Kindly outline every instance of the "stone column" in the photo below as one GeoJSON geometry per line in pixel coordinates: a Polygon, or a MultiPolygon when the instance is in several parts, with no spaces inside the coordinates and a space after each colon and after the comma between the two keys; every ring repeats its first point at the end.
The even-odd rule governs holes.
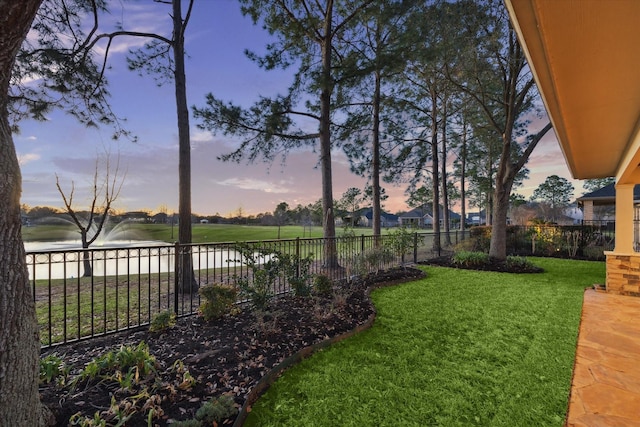
{"type": "Polygon", "coordinates": [[[634,253],[634,184],[616,184],[615,239],[615,247],[614,252],[619,253],[630,254],[634,253]]]}

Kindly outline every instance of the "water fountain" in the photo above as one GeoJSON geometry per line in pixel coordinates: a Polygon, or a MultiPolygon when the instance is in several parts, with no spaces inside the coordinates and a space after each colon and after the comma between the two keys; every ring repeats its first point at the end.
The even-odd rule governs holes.
{"type": "MultiPolygon", "coordinates": [[[[109,276],[117,274],[135,275],[174,272],[174,246],[166,242],[145,240],[138,240],[139,235],[128,226],[134,221],[126,220],[108,229],[87,249],[83,251],[80,239],[40,242],[25,242],[29,275],[31,280],[76,278],[83,274],[83,255],[88,251],[92,260],[93,276],[109,276]]],[[[197,245],[192,247],[193,266],[197,269],[224,268],[235,268],[241,265],[241,256],[232,246],[222,245],[197,245]]],[[[78,232],[70,232],[69,237],[75,237],[78,232]]],[[[58,219],[70,224],[74,223],[67,219],[58,219]]]]}

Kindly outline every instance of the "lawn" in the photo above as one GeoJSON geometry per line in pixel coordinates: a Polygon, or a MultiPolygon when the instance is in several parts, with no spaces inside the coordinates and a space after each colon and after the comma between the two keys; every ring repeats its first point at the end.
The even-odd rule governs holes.
{"type": "MultiPolygon", "coordinates": [[[[278,239],[278,226],[221,224],[192,224],[192,243],[200,243],[273,240],[278,239]]],[[[122,223],[117,229],[113,238],[162,241],[172,243],[178,239],[178,227],[165,224],[122,223]]],[[[78,231],[71,225],[61,224],[59,225],[41,225],[22,228],[23,241],[52,241],[78,239],[78,231]]],[[[322,226],[306,227],[292,225],[280,227],[280,239],[311,238],[318,238],[323,236],[322,226]]],[[[373,234],[371,228],[356,228],[354,231],[357,236],[363,234],[368,236],[373,234]]],[[[343,229],[337,229],[338,237],[343,234],[343,229]]],[[[383,235],[388,231],[384,230],[383,235]]]]}
{"type": "Polygon", "coordinates": [[[584,288],[605,281],[605,263],[552,259],[532,258],[535,264],[545,269],[545,273],[518,275],[460,270],[441,267],[426,267],[428,278],[421,280],[378,290],[371,294],[379,314],[371,329],[315,355],[285,373],[253,407],[246,425],[261,426],[470,426],[562,426],[566,414],[584,288]]]}

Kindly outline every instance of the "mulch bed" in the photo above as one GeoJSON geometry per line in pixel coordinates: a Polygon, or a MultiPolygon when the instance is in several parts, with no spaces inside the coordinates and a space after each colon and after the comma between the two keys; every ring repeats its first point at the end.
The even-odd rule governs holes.
{"type": "MultiPolygon", "coordinates": [[[[68,426],[70,417],[77,413],[92,418],[97,411],[105,419],[110,418],[112,401],[121,402],[121,410],[129,401],[129,411],[133,414],[125,426],[148,426],[145,414],[152,407],[158,416],[152,421],[154,426],[170,425],[173,421],[191,419],[203,403],[224,394],[232,396],[238,409],[243,405],[253,386],[273,368],[292,355],[307,347],[352,330],[369,319],[375,312],[367,292],[371,287],[396,283],[423,277],[425,272],[412,268],[397,268],[355,282],[338,286],[333,296],[307,298],[288,296],[272,299],[268,310],[259,313],[244,306],[240,313],[213,322],[205,322],[201,317],[193,316],[179,319],[174,327],[161,332],[152,333],[147,330],[128,331],[48,349],[43,356],[56,352],[72,369],[72,375],[77,374],[93,359],[113,349],[117,350],[122,346],[136,346],[141,342],[148,344],[150,353],[156,358],[157,372],[155,378],[141,379],[140,383],[127,390],[120,389],[117,383],[111,381],[91,382],[77,385],[74,390],[57,386],[53,383],[40,386],[41,401],[51,409],[56,419],[56,426],[68,426]],[[196,380],[194,384],[185,380],[185,371],[196,380]],[[149,395],[140,395],[144,388],[150,390],[149,395]]],[[[235,420],[234,416],[223,421],[221,425],[231,425],[235,420]]]]}
{"type": "Polygon", "coordinates": [[[452,256],[443,256],[431,259],[430,259],[419,264],[427,265],[431,265],[462,269],[499,272],[519,274],[532,273],[540,273],[544,271],[543,269],[532,265],[527,266],[523,265],[512,265],[507,264],[503,261],[492,259],[486,264],[480,265],[472,265],[468,266],[456,264],[452,261],[452,256]]]}

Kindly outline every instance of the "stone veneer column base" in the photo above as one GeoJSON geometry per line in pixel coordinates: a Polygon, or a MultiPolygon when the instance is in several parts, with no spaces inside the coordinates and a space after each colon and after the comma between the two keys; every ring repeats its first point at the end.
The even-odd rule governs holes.
{"type": "Polygon", "coordinates": [[[611,252],[605,252],[606,258],[606,288],[607,292],[616,294],[636,296],[640,296],[640,253],[626,254],[611,252]]]}

